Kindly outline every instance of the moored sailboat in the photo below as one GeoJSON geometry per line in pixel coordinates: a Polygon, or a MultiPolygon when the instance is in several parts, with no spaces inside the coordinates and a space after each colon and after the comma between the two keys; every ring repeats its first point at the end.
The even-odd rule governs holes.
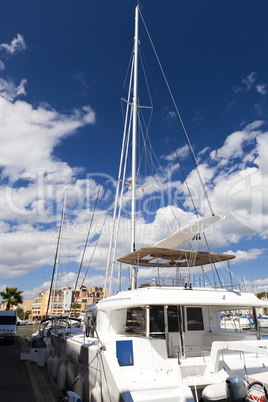
{"type": "MultiPolygon", "coordinates": [[[[261,307],[268,307],[268,303],[261,300],[233,283],[219,287],[215,280],[209,285],[206,275],[196,283],[191,279],[191,274],[186,277],[178,275],[179,269],[193,270],[197,267],[210,266],[233,259],[234,255],[205,252],[177,248],[204,232],[223,219],[219,214],[205,219],[198,218],[195,222],[183,227],[170,236],[150,247],[136,248],[136,175],[137,171],[136,158],[137,110],[140,106],[138,101],[137,88],[138,70],[139,20],[140,8],[138,4],[135,15],[135,36],[131,77],[131,87],[127,101],[127,108],[131,109],[132,145],[132,178],[126,181],[124,160],[120,160],[120,169],[118,182],[129,185],[131,189],[131,252],[117,259],[120,263],[130,265],[130,289],[110,296],[87,308],[84,328],[77,329],[71,333],[59,332],[52,333],[52,342],[54,350],[67,366],[67,380],[70,387],[79,384],[80,395],[84,401],[152,401],[172,402],[179,401],[220,400],[219,395],[207,388],[215,384],[224,384],[229,376],[236,375],[254,380],[260,373],[268,376],[267,370],[268,362],[268,340],[261,339],[256,310],[261,307]],[[254,332],[226,331],[221,326],[221,315],[232,310],[251,310],[255,323],[254,332]],[[173,270],[177,275],[171,280],[161,281],[160,276],[151,283],[139,283],[138,272],[141,267],[173,270]]],[[[110,265],[116,258],[109,247],[105,286],[109,286],[111,294],[113,270],[110,265]]],[[[110,246],[117,244],[117,225],[113,222],[115,234],[111,239],[110,246]]],[[[115,204],[116,211],[120,190],[118,186],[115,204]]],[[[124,137],[125,144],[121,148],[127,148],[128,138],[124,137]]],[[[224,391],[220,398],[227,399],[224,391]]]]}

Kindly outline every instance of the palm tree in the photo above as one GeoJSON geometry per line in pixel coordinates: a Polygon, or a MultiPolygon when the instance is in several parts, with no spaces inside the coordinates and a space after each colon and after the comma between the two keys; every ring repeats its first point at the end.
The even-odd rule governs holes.
{"type": "Polygon", "coordinates": [[[4,302],[6,302],[6,310],[10,310],[10,307],[13,306],[17,306],[17,305],[22,303],[23,299],[23,297],[21,294],[24,292],[22,291],[18,291],[18,288],[12,288],[6,287],[6,291],[4,292],[5,291],[0,292],[0,294],[4,302]]]}
{"type": "Polygon", "coordinates": [[[71,305],[71,309],[74,309],[81,308],[81,305],[79,303],[75,302],[74,301],[71,305]]]}
{"type": "Polygon", "coordinates": [[[76,302],[72,302],[71,305],[71,311],[74,315],[76,318],[76,310],[81,308],[81,304],[80,304],[76,302]]]}

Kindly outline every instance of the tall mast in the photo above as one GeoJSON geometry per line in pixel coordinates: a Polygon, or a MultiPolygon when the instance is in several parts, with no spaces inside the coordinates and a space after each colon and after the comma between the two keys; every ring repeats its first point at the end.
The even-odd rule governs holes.
{"type": "MultiPolygon", "coordinates": [[[[131,248],[134,252],[136,248],[135,243],[135,235],[136,225],[135,221],[136,209],[136,162],[137,124],[137,96],[138,74],[138,33],[139,23],[138,19],[139,15],[139,5],[137,5],[135,11],[135,27],[134,50],[134,72],[133,95],[133,111],[132,134],[132,191],[131,214],[131,248]]],[[[136,267],[132,266],[131,269],[130,283],[131,289],[135,289],[136,275],[136,267]]]]}
{"type": "MultiPolygon", "coordinates": [[[[50,289],[49,294],[47,307],[46,314],[45,318],[47,318],[49,309],[51,296],[53,287],[53,284],[56,266],[58,271],[59,258],[59,254],[61,241],[61,235],[64,219],[66,201],[67,189],[65,191],[63,209],[62,211],[61,222],[58,237],[56,250],[54,263],[51,281],[50,289]]],[[[53,300],[52,304],[51,315],[53,315],[53,310],[55,298],[55,295],[56,285],[54,285],[54,293],[53,300]]],[[[57,273],[56,276],[57,278],[57,273]]]]}

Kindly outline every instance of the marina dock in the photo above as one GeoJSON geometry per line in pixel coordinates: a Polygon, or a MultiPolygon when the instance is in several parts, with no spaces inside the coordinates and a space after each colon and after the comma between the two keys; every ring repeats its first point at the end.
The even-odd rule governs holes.
{"type": "Polygon", "coordinates": [[[15,336],[15,344],[0,343],[0,401],[17,402],[53,402],[55,401],[60,402],[66,400],[63,394],[49,375],[44,367],[38,367],[37,364],[29,361],[21,361],[20,356],[21,352],[28,352],[28,347],[26,342],[23,337],[15,336]]]}

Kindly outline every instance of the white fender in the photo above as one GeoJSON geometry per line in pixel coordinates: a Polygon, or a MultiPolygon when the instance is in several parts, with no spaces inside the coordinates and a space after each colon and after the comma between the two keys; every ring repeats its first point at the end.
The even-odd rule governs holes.
{"type": "Polygon", "coordinates": [[[65,354],[61,354],[60,357],[59,362],[60,366],[61,364],[65,364],[66,366],[66,355],[65,354]]]}
{"type": "Polygon", "coordinates": [[[47,364],[47,362],[52,350],[52,348],[49,344],[46,348],[45,357],[45,364],[47,364]]]}
{"type": "Polygon", "coordinates": [[[78,395],[82,398],[81,399],[83,398],[83,378],[82,378],[80,373],[79,372],[77,378],[76,376],[75,382],[73,387],[73,391],[78,395]]]}
{"type": "Polygon", "coordinates": [[[68,388],[72,387],[74,382],[75,377],[74,370],[74,365],[72,363],[68,362],[67,367],[67,384],[68,388]]]}
{"type": "Polygon", "coordinates": [[[52,358],[51,354],[48,358],[47,363],[47,370],[50,375],[51,375],[52,367],[53,356],[52,358]]]}
{"type": "Polygon", "coordinates": [[[96,382],[96,384],[92,390],[91,395],[91,402],[102,402],[101,392],[101,388],[100,387],[99,382],[96,382]]]}
{"type": "Polygon", "coordinates": [[[58,373],[57,382],[58,386],[62,391],[65,387],[66,383],[66,377],[67,371],[66,367],[64,363],[62,363],[59,368],[58,373]]]}
{"type": "Polygon", "coordinates": [[[52,361],[51,374],[52,378],[55,380],[57,379],[57,375],[59,366],[59,359],[57,355],[58,354],[56,354],[52,361]]]}

